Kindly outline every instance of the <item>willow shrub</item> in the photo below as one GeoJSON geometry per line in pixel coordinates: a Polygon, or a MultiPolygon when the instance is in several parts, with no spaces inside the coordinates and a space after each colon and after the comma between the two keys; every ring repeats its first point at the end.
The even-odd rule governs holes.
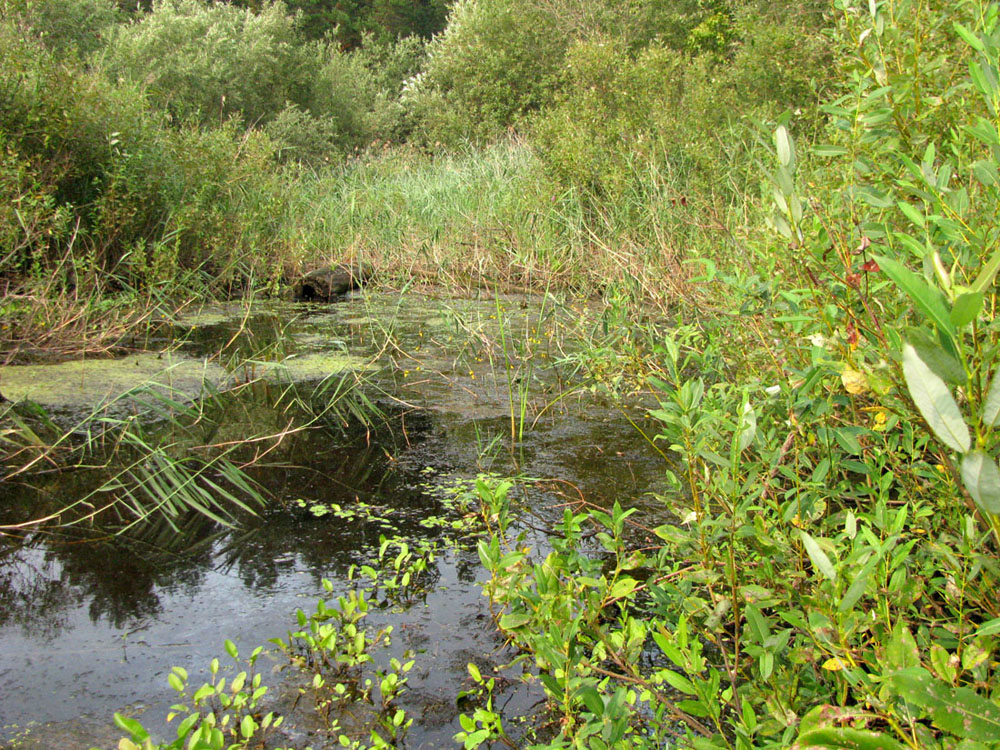
{"type": "Polygon", "coordinates": [[[409,94],[411,105],[417,113],[425,140],[456,142],[462,138],[486,139],[497,136],[527,113],[536,110],[550,99],[567,40],[556,32],[552,18],[537,4],[518,0],[459,0],[451,9],[446,29],[429,44],[426,69],[420,78],[411,83],[409,94]]]}
{"type": "Polygon", "coordinates": [[[106,285],[132,287],[176,283],[182,271],[198,270],[223,288],[251,274],[257,278],[273,276],[284,261],[282,233],[277,226],[287,194],[274,167],[272,142],[259,132],[246,133],[231,122],[220,128],[173,127],[163,113],[148,106],[139,88],[126,82],[110,82],[104,76],[57,57],[25,30],[23,18],[6,18],[0,25],[0,80],[7,95],[0,113],[4,153],[2,186],[7,210],[0,213],[5,238],[4,273],[13,285],[34,278],[48,286],[57,267],[69,286],[87,276],[97,289],[106,285]]]}
{"type": "Polygon", "coordinates": [[[7,16],[19,15],[30,27],[33,33],[47,48],[66,54],[75,54],[84,57],[100,48],[106,35],[113,24],[121,20],[122,13],[114,0],[8,0],[2,13],[7,16]]]}
{"type": "Polygon", "coordinates": [[[727,149],[737,146],[725,132],[734,122],[748,123],[748,118],[774,116],[788,109],[799,109],[807,118],[815,115],[819,91],[824,86],[829,60],[821,33],[823,18],[819,12],[802,9],[782,15],[747,7],[738,16],[739,42],[733,42],[731,55],[723,64],[713,53],[693,57],[662,43],[652,43],[635,50],[623,38],[595,37],[574,44],[567,53],[562,71],[564,83],[554,102],[534,120],[535,142],[552,175],[564,185],[584,189],[598,202],[618,201],[630,183],[642,179],[648,164],[667,164],[689,189],[707,194],[721,187],[717,167],[727,149]]]}
{"type": "MultiPolygon", "coordinates": [[[[652,377],[654,441],[671,458],[663,500],[675,519],[650,530],[629,509],[567,508],[551,551],[532,551],[524,539],[499,533],[479,546],[492,578],[486,585],[506,636],[532,655],[560,732],[547,746],[745,748],[864,748],[872,750],[997,748],[1000,731],[998,681],[1000,493],[996,299],[1000,146],[1000,8],[994,3],[939,4],[930,0],[878,3],[839,0],[836,54],[843,80],[823,109],[829,118],[818,145],[796,144],[787,121],[775,130],[770,165],[774,239],[756,250],[759,269],[734,269],[722,283],[731,302],[718,319],[701,314],[698,326],[678,326],[658,337],[659,375],[652,377]]],[[[501,737],[491,716],[481,724],[486,738],[501,737]]]]}
{"type": "Polygon", "coordinates": [[[286,102],[309,105],[310,83],[317,73],[320,60],[317,44],[302,44],[296,32],[294,20],[280,3],[268,3],[257,13],[223,3],[207,3],[196,0],[163,0],[137,22],[116,27],[99,62],[112,78],[123,78],[142,84],[152,103],[171,112],[177,118],[219,123],[234,115],[247,125],[268,121],[284,108],[286,102]]]}

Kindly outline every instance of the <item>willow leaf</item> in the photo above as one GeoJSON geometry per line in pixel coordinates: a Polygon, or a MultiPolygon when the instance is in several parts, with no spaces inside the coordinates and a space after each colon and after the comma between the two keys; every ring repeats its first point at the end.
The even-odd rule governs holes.
{"type": "Polygon", "coordinates": [[[909,392],[915,404],[934,434],[940,441],[953,450],[960,453],[966,453],[971,445],[970,434],[958,406],[944,381],[923,362],[912,345],[906,344],[903,351],[903,371],[909,392]]]}

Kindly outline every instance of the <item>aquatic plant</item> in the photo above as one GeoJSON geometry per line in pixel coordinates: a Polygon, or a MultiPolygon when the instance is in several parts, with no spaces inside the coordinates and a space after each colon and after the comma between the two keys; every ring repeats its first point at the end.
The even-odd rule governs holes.
{"type": "Polygon", "coordinates": [[[116,713],[114,717],[115,725],[130,735],[119,742],[117,750],[234,750],[263,745],[266,736],[281,727],[284,717],[271,712],[261,715],[258,709],[269,688],[262,683],[262,675],[253,669],[264,649],[258,646],[245,661],[241,661],[236,645],[227,638],[223,646],[240,671],[229,679],[221,669],[219,659],[213,659],[209,666],[211,681],[190,693],[188,671],[180,667],[173,667],[168,677],[168,685],[178,693],[178,702],[172,707],[167,721],[182,717],[177,726],[175,739],[168,743],[154,743],[149,733],[138,720],[116,713]]]}
{"type": "MultiPolygon", "coordinates": [[[[344,747],[360,750],[381,750],[398,746],[413,720],[398,703],[415,662],[409,653],[401,660],[394,657],[384,659],[379,652],[390,644],[391,625],[374,631],[363,624],[372,607],[399,605],[424,585],[423,577],[434,558],[433,545],[415,554],[404,541],[383,539],[374,564],[354,568],[348,578],[356,586],[330,604],[320,598],[313,613],[295,612],[297,628],[271,642],[288,658],[289,664],[309,684],[298,689],[301,695],[312,695],[312,707],[321,720],[322,732],[344,747]],[[348,716],[362,712],[364,721],[348,721],[348,716]],[[388,553],[394,546],[398,552],[392,557],[388,553]]],[[[115,713],[115,724],[130,735],[119,743],[120,750],[233,750],[269,746],[268,737],[278,734],[287,717],[272,712],[262,713],[268,688],[253,668],[265,649],[258,647],[242,662],[235,644],[227,639],[223,646],[239,671],[230,677],[221,670],[218,658],[210,661],[211,681],[190,693],[188,672],[175,666],[168,677],[168,683],[180,698],[166,719],[181,719],[172,742],[155,744],[140,721],[115,713]]],[[[325,578],[321,583],[326,593],[333,593],[333,583],[325,578]]]]}
{"type": "MultiPolygon", "coordinates": [[[[101,401],[68,424],[57,423],[40,404],[29,400],[9,401],[0,405],[6,481],[31,483],[53,467],[78,476],[81,484],[75,497],[37,509],[38,515],[0,525],[0,533],[13,533],[44,525],[111,524],[120,533],[156,515],[173,525],[192,512],[229,526],[242,514],[252,514],[266,502],[266,493],[248,472],[289,435],[299,431],[333,427],[340,432],[355,424],[371,431],[386,417],[363,390],[364,378],[353,370],[337,372],[345,357],[327,358],[322,371],[332,373],[321,381],[287,382],[271,390],[268,386],[276,371],[287,375],[293,368],[262,361],[255,380],[221,392],[211,379],[223,380],[224,370],[181,358],[171,362],[150,354],[132,360],[99,362],[97,373],[112,372],[95,387],[102,389],[137,380],[141,382],[101,401]],[[249,433],[233,436],[224,429],[241,399],[264,399],[273,412],[286,414],[271,434],[249,433]],[[113,368],[126,369],[122,377],[113,368]]],[[[54,371],[37,373],[29,367],[26,375],[52,377],[54,371]]],[[[65,385],[58,397],[67,397],[65,385]]]]}

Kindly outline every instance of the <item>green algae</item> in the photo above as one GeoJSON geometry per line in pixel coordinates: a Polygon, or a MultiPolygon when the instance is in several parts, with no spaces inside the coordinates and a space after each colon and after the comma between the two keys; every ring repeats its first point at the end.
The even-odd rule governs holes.
{"type": "Polygon", "coordinates": [[[123,358],[82,360],[51,364],[7,366],[0,369],[0,389],[7,398],[14,401],[29,399],[46,407],[69,408],[88,408],[112,401],[133,390],[148,387],[175,398],[179,395],[192,399],[202,392],[206,384],[218,385],[227,375],[220,365],[171,353],[145,352],[123,358]]]}
{"type": "Polygon", "coordinates": [[[266,378],[273,380],[297,382],[323,379],[330,376],[347,372],[370,369],[371,365],[364,358],[340,352],[318,352],[289,357],[278,363],[266,367],[263,373],[266,378]]]}
{"type": "Polygon", "coordinates": [[[228,307],[213,307],[203,307],[196,312],[184,313],[175,320],[177,324],[185,327],[198,328],[216,325],[237,319],[246,314],[246,308],[232,306],[228,307]]]}

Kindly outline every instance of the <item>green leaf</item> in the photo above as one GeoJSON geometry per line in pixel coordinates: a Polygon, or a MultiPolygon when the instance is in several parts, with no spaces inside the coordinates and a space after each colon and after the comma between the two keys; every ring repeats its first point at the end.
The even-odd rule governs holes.
{"type": "Polygon", "coordinates": [[[893,203],[890,197],[871,186],[866,186],[857,190],[857,197],[872,207],[883,209],[891,208],[893,203]]]}
{"type": "Polygon", "coordinates": [[[813,153],[818,156],[825,157],[834,157],[847,155],[849,152],[846,147],[827,144],[818,144],[813,147],[813,153]]]}
{"type": "Polygon", "coordinates": [[[982,41],[973,33],[957,21],[953,23],[953,27],[958,35],[977,51],[981,53],[985,52],[985,47],[982,41]]]}
{"type": "Polygon", "coordinates": [[[635,579],[624,577],[615,582],[609,593],[612,598],[619,599],[628,596],[636,587],[638,583],[635,579]]]}
{"type": "Polygon", "coordinates": [[[225,639],[224,644],[224,648],[231,658],[236,659],[238,658],[238,651],[233,641],[229,639],[225,639]]]}
{"type": "Polygon", "coordinates": [[[930,647],[930,663],[936,675],[947,683],[953,683],[957,676],[957,659],[954,665],[951,661],[951,654],[943,647],[938,643],[932,643],[930,647]]]}
{"type": "Polygon", "coordinates": [[[904,746],[889,736],[884,734],[844,727],[829,727],[802,733],[792,747],[792,750],[832,749],[855,750],[905,750],[904,746]]]}
{"type": "Polygon", "coordinates": [[[771,634],[767,619],[764,617],[759,608],[751,604],[744,607],[744,614],[750,627],[750,631],[753,637],[755,643],[762,644],[769,638],[771,634]]]}
{"type": "Polygon", "coordinates": [[[946,382],[955,385],[965,385],[967,381],[966,373],[962,365],[954,356],[941,346],[937,337],[931,334],[925,329],[909,328],[906,332],[905,337],[915,349],[919,357],[929,368],[946,382]]]}
{"type": "Polygon", "coordinates": [[[116,726],[120,729],[129,733],[133,739],[139,742],[143,742],[149,738],[149,734],[139,722],[133,719],[116,712],[113,716],[113,720],[116,726]]]}
{"type": "Polygon", "coordinates": [[[1000,175],[997,170],[996,166],[992,161],[982,160],[973,164],[972,169],[975,178],[985,187],[992,187],[1000,184],[1000,175]]]}
{"type": "Polygon", "coordinates": [[[888,682],[905,700],[928,711],[934,724],[941,729],[959,737],[986,742],[995,741],[1000,735],[1000,706],[968,688],[956,688],[935,678],[923,668],[914,668],[900,671],[888,676],[888,682]]]}
{"type": "Polygon", "coordinates": [[[757,421],[755,412],[748,401],[743,406],[743,412],[740,418],[737,441],[737,449],[740,453],[751,445],[756,435],[757,421]]]}
{"type": "Polygon", "coordinates": [[[980,272],[978,276],[969,289],[975,292],[985,293],[992,285],[997,273],[1000,268],[1000,247],[993,254],[990,259],[980,272]]]}
{"type": "Polygon", "coordinates": [[[1000,515],[1000,472],[995,461],[983,451],[975,450],[963,456],[961,467],[961,474],[964,485],[980,509],[989,514],[1000,515]]]}
{"type": "MultiPolygon", "coordinates": [[[[974,126],[967,126],[963,129],[988,146],[996,146],[1000,145],[1000,137],[997,132],[996,127],[992,125],[990,121],[980,117],[978,121],[974,126]]],[[[981,86],[984,90],[989,88],[988,85],[981,86]]],[[[981,68],[975,65],[981,75],[981,68]]],[[[970,73],[975,69],[970,65],[970,73]]]]}
{"type": "Polygon", "coordinates": [[[919,650],[912,634],[904,619],[900,618],[893,630],[891,638],[886,648],[886,665],[889,669],[896,670],[920,666],[919,650]]]}
{"type": "Polygon", "coordinates": [[[906,344],[903,351],[903,373],[911,396],[920,412],[936,437],[949,448],[961,453],[967,452],[971,445],[969,431],[963,419],[956,402],[944,381],[923,362],[912,345],[906,344]]]}
{"type": "Polygon", "coordinates": [[[692,682],[685,676],[675,671],[668,669],[663,669],[660,673],[664,680],[672,686],[677,691],[690,695],[697,695],[697,691],[692,682]]]}
{"type": "Polygon", "coordinates": [[[787,129],[784,125],[780,125],[775,132],[775,141],[779,163],[783,166],[793,170],[793,165],[794,151],[791,139],[787,129]]]}
{"type": "Polygon", "coordinates": [[[530,614],[523,613],[504,614],[500,619],[499,625],[501,629],[509,630],[524,626],[532,622],[533,618],[530,614]]]}
{"type": "Polygon", "coordinates": [[[214,686],[209,684],[204,684],[196,691],[192,697],[192,701],[197,704],[209,696],[214,695],[216,691],[214,686]]]}
{"type": "Polygon", "coordinates": [[[240,730],[241,734],[244,739],[250,739],[256,730],[256,722],[250,714],[244,716],[241,722],[240,730]]]}
{"type": "Polygon", "coordinates": [[[184,684],[180,677],[176,674],[172,672],[168,676],[168,684],[176,691],[181,693],[184,689],[184,684]]]}
{"type": "Polygon", "coordinates": [[[997,618],[982,624],[974,634],[975,637],[980,637],[1000,633],[1000,618],[997,618]]]}
{"type": "Polygon", "coordinates": [[[898,201],[897,204],[902,213],[914,223],[921,228],[924,228],[926,224],[926,219],[923,213],[918,209],[912,205],[903,201],[898,201]]]}
{"type": "Polygon", "coordinates": [[[916,307],[932,322],[942,331],[946,332],[953,338],[955,330],[951,320],[950,312],[944,296],[939,290],[929,285],[922,279],[899,262],[883,256],[875,256],[880,268],[911,300],[916,307]]]}
{"type": "Polygon", "coordinates": [[[828,557],[816,541],[807,533],[800,530],[799,533],[804,546],[815,568],[832,581],[837,577],[836,570],[828,557]]]}
{"type": "Polygon", "coordinates": [[[593,686],[587,685],[579,690],[577,694],[589,711],[598,717],[602,717],[604,713],[605,705],[599,693],[593,686]]]}
{"type": "Polygon", "coordinates": [[[915,258],[922,259],[928,254],[928,250],[927,246],[908,234],[900,232],[892,232],[893,237],[909,251],[915,258]]]}
{"type": "Polygon", "coordinates": [[[177,737],[182,740],[187,737],[191,730],[201,718],[200,713],[192,713],[180,722],[176,731],[177,737]]]}
{"type": "Polygon", "coordinates": [[[542,683],[545,689],[553,696],[559,696],[563,691],[562,686],[554,676],[546,672],[544,672],[539,674],[539,679],[542,683]]]}
{"type": "Polygon", "coordinates": [[[833,436],[841,448],[848,454],[857,456],[863,454],[863,449],[856,434],[850,428],[844,427],[833,430],[833,436]]]}
{"type": "Polygon", "coordinates": [[[955,302],[950,314],[950,318],[956,329],[961,329],[977,318],[982,307],[983,301],[983,296],[982,292],[968,292],[959,296],[955,302]]]}
{"type": "Polygon", "coordinates": [[[982,412],[981,416],[984,424],[991,427],[996,427],[1000,418],[1000,367],[995,372],[995,373],[982,407],[982,412]]]}
{"type": "Polygon", "coordinates": [[[868,582],[880,561],[879,557],[873,556],[858,573],[843,596],[837,610],[843,612],[847,612],[851,610],[867,589],[868,582]]]}

